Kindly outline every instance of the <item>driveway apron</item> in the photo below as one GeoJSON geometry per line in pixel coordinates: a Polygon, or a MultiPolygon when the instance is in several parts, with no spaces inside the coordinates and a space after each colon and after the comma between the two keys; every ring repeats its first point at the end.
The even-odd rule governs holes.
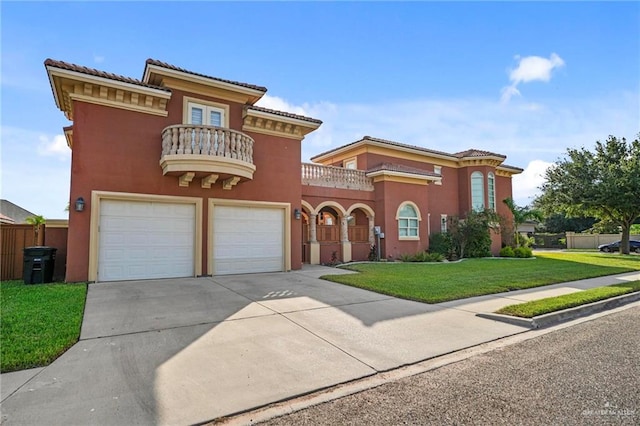
{"type": "Polygon", "coordinates": [[[133,424],[191,424],[204,422],[363,377],[498,338],[522,332],[524,328],[479,318],[464,310],[403,300],[317,279],[322,274],[347,272],[323,267],[308,267],[297,272],[91,284],[89,288],[80,341],[48,367],[41,370],[1,402],[2,424],[91,424],[110,425],[133,424]]]}

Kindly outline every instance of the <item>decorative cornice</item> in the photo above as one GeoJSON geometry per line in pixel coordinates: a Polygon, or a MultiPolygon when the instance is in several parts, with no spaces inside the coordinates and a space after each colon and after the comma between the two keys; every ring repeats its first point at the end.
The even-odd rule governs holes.
{"type": "Polygon", "coordinates": [[[71,150],[73,147],[73,126],[68,126],[63,128],[64,133],[67,143],[68,146],[71,150]]]}
{"type": "Polygon", "coordinates": [[[274,112],[268,112],[245,107],[244,114],[243,131],[249,131],[257,133],[267,134],[301,140],[309,133],[315,130],[320,126],[321,122],[305,120],[278,114],[274,112]]]}
{"type": "Polygon", "coordinates": [[[522,173],[524,169],[513,166],[505,165],[507,164],[503,164],[497,167],[496,168],[496,175],[499,176],[507,177],[511,177],[514,175],[522,173]]]}
{"type": "Polygon", "coordinates": [[[144,113],[162,116],[168,116],[166,105],[171,96],[171,91],[163,90],[103,77],[55,67],[51,65],[46,65],[56,104],[69,120],[73,120],[73,100],[80,101],[144,113]]]}
{"type": "Polygon", "coordinates": [[[468,157],[462,159],[458,162],[459,167],[480,166],[485,166],[498,167],[503,160],[498,158],[492,157],[468,157]]]}
{"type": "Polygon", "coordinates": [[[162,67],[153,61],[146,64],[143,78],[143,82],[183,90],[191,88],[193,84],[201,88],[195,93],[210,93],[212,90],[216,97],[232,100],[237,102],[253,104],[259,100],[266,93],[266,88],[233,82],[206,76],[167,65],[162,67]]]}
{"type": "Polygon", "coordinates": [[[421,185],[427,185],[431,182],[438,182],[443,179],[440,177],[424,175],[402,172],[386,170],[377,170],[379,171],[370,172],[365,175],[368,177],[373,178],[374,183],[386,181],[405,183],[421,185]]]}

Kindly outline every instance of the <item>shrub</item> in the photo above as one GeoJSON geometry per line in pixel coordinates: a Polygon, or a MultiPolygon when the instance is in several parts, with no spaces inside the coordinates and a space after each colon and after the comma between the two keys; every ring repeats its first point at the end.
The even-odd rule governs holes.
{"type": "Polygon", "coordinates": [[[445,258],[442,254],[438,253],[426,253],[425,251],[426,257],[426,262],[441,262],[445,260],[445,258]]]}
{"type": "Polygon", "coordinates": [[[516,258],[528,258],[532,257],[532,251],[530,248],[526,247],[518,247],[514,250],[514,254],[516,258]]]}
{"type": "Polygon", "coordinates": [[[507,247],[502,248],[499,253],[500,257],[514,257],[515,255],[513,248],[509,246],[505,246],[507,247]]]}
{"type": "Polygon", "coordinates": [[[450,234],[446,233],[435,233],[430,235],[429,240],[429,253],[436,253],[448,258],[452,254],[453,250],[452,240],[450,234]]]}
{"type": "Polygon", "coordinates": [[[422,251],[415,254],[416,255],[402,254],[400,256],[400,260],[404,262],[442,262],[445,258],[444,256],[438,253],[429,253],[425,251],[422,251]]]}
{"type": "Polygon", "coordinates": [[[368,258],[369,261],[376,261],[378,260],[377,247],[376,245],[372,245],[371,244],[369,253],[368,258]]]}
{"type": "Polygon", "coordinates": [[[414,262],[415,260],[414,256],[413,255],[405,254],[401,254],[399,257],[402,262],[414,262]]]}

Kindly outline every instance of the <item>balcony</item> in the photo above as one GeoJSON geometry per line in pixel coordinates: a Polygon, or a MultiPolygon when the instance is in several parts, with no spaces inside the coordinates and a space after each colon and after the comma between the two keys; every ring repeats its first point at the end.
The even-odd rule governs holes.
{"type": "Polygon", "coordinates": [[[256,169],[253,163],[253,148],[254,140],[244,133],[226,128],[206,126],[181,124],[167,127],[162,131],[162,154],[160,162],[164,175],[178,176],[179,186],[188,187],[193,178],[199,178],[203,188],[211,188],[211,184],[221,181],[223,189],[230,189],[241,181],[251,180],[256,169]]]}
{"type": "Polygon", "coordinates": [[[343,167],[326,166],[309,163],[302,163],[302,184],[305,185],[344,189],[348,189],[364,191],[374,191],[373,180],[367,176],[365,171],[342,168],[343,167]]]}

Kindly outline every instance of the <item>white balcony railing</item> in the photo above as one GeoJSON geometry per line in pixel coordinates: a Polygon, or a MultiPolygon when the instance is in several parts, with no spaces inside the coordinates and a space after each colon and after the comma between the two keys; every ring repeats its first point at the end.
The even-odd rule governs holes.
{"type": "Polygon", "coordinates": [[[302,184],[305,185],[326,187],[367,191],[374,191],[373,180],[365,175],[365,172],[360,170],[346,169],[341,167],[327,166],[309,163],[302,163],[302,184]]]}
{"type": "Polygon", "coordinates": [[[218,127],[180,124],[167,127],[162,131],[162,155],[205,155],[230,158],[253,164],[253,148],[254,140],[246,134],[231,129],[218,127]]]}

